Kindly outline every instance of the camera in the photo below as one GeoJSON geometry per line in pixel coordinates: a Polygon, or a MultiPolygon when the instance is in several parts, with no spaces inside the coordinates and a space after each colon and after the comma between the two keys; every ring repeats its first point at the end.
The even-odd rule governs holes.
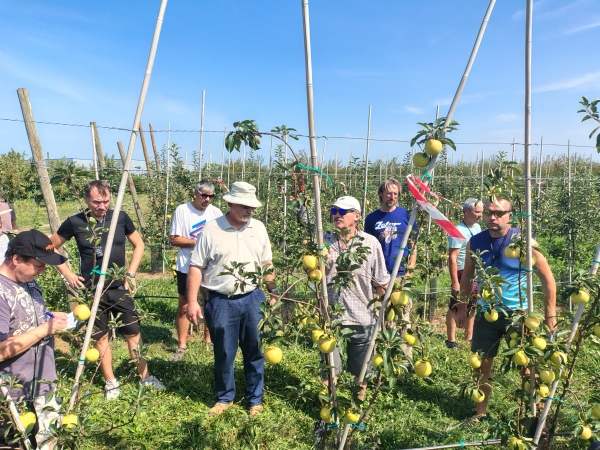
{"type": "Polygon", "coordinates": [[[98,248],[95,249],[96,258],[102,258],[104,255],[102,249],[98,247],[98,248]]]}

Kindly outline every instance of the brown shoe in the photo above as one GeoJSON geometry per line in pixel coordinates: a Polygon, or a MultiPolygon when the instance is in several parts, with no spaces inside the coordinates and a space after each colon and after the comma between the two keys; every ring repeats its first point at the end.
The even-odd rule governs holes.
{"type": "Polygon", "coordinates": [[[251,406],[249,409],[249,416],[252,417],[257,415],[263,412],[263,408],[264,409],[262,405],[254,405],[256,406],[251,406]]]}
{"type": "Polygon", "coordinates": [[[229,402],[231,403],[216,403],[209,411],[209,416],[213,416],[222,414],[225,410],[232,406],[233,406],[233,402],[229,402]]]}

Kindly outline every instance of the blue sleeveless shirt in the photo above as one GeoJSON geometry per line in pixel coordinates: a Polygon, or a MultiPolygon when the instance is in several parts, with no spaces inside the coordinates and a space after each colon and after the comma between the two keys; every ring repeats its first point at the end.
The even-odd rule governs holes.
{"type": "MultiPolygon", "coordinates": [[[[509,245],[512,235],[520,233],[520,229],[511,228],[506,235],[498,238],[492,238],[488,229],[472,237],[470,241],[470,250],[475,253],[478,249],[482,252],[487,251],[481,255],[483,263],[487,267],[492,266],[498,268],[499,274],[506,282],[501,286],[502,292],[500,296],[496,291],[496,299],[501,300],[507,309],[512,310],[516,310],[521,306],[519,296],[519,292],[521,289],[523,300],[523,308],[527,308],[525,267],[521,266],[521,275],[520,272],[520,263],[519,258],[507,258],[504,254],[504,249],[509,245]]],[[[488,305],[483,299],[478,299],[477,304],[488,305]]]]}

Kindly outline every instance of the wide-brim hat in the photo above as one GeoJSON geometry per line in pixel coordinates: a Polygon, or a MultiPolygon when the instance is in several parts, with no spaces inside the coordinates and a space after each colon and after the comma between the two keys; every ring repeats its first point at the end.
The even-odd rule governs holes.
{"type": "Polygon", "coordinates": [[[349,196],[344,196],[339,198],[334,202],[332,206],[348,210],[349,209],[354,209],[361,213],[361,207],[359,201],[355,197],[349,196]]]}
{"type": "Polygon", "coordinates": [[[54,266],[63,265],[68,259],[55,252],[54,246],[49,238],[44,234],[37,230],[29,230],[17,234],[9,243],[9,248],[13,250],[15,254],[23,256],[33,257],[44,263],[54,266]]]}
{"type": "Polygon", "coordinates": [[[258,200],[256,196],[256,188],[252,185],[248,183],[244,182],[236,182],[232,184],[230,191],[227,194],[223,196],[223,200],[229,203],[239,204],[255,208],[261,207],[262,205],[258,200]]]}

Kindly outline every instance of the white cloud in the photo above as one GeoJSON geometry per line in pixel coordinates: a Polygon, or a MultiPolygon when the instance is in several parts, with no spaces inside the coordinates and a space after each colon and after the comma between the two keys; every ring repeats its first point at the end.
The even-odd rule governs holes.
{"type": "Polygon", "coordinates": [[[600,27],[600,22],[597,22],[580,27],[569,30],[563,33],[563,35],[567,35],[574,34],[590,29],[598,27],[600,27]]]}
{"type": "MultiPolygon", "coordinates": [[[[600,81],[600,72],[595,72],[593,73],[588,73],[576,78],[573,78],[548,84],[535,89],[534,90],[535,93],[547,92],[563,90],[569,89],[583,85],[587,83],[588,84],[598,81],[600,81]]],[[[598,85],[599,83],[594,83],[594,85],[598,85]]]]}
{"type": "Polygon", "coordinates": [[[512,113],[501,113],[496,116],[496,119],[500,121],[513,121],[518,119],[519,117],[519,115],[512,113]]]}
{"type": "Polygon", "coordinates": [[[417,107],[413,107],[406,105],[404,105],[404,109],[412,113],[417,114],[423,114],[425,111],[421,108],[417,107]]]}

